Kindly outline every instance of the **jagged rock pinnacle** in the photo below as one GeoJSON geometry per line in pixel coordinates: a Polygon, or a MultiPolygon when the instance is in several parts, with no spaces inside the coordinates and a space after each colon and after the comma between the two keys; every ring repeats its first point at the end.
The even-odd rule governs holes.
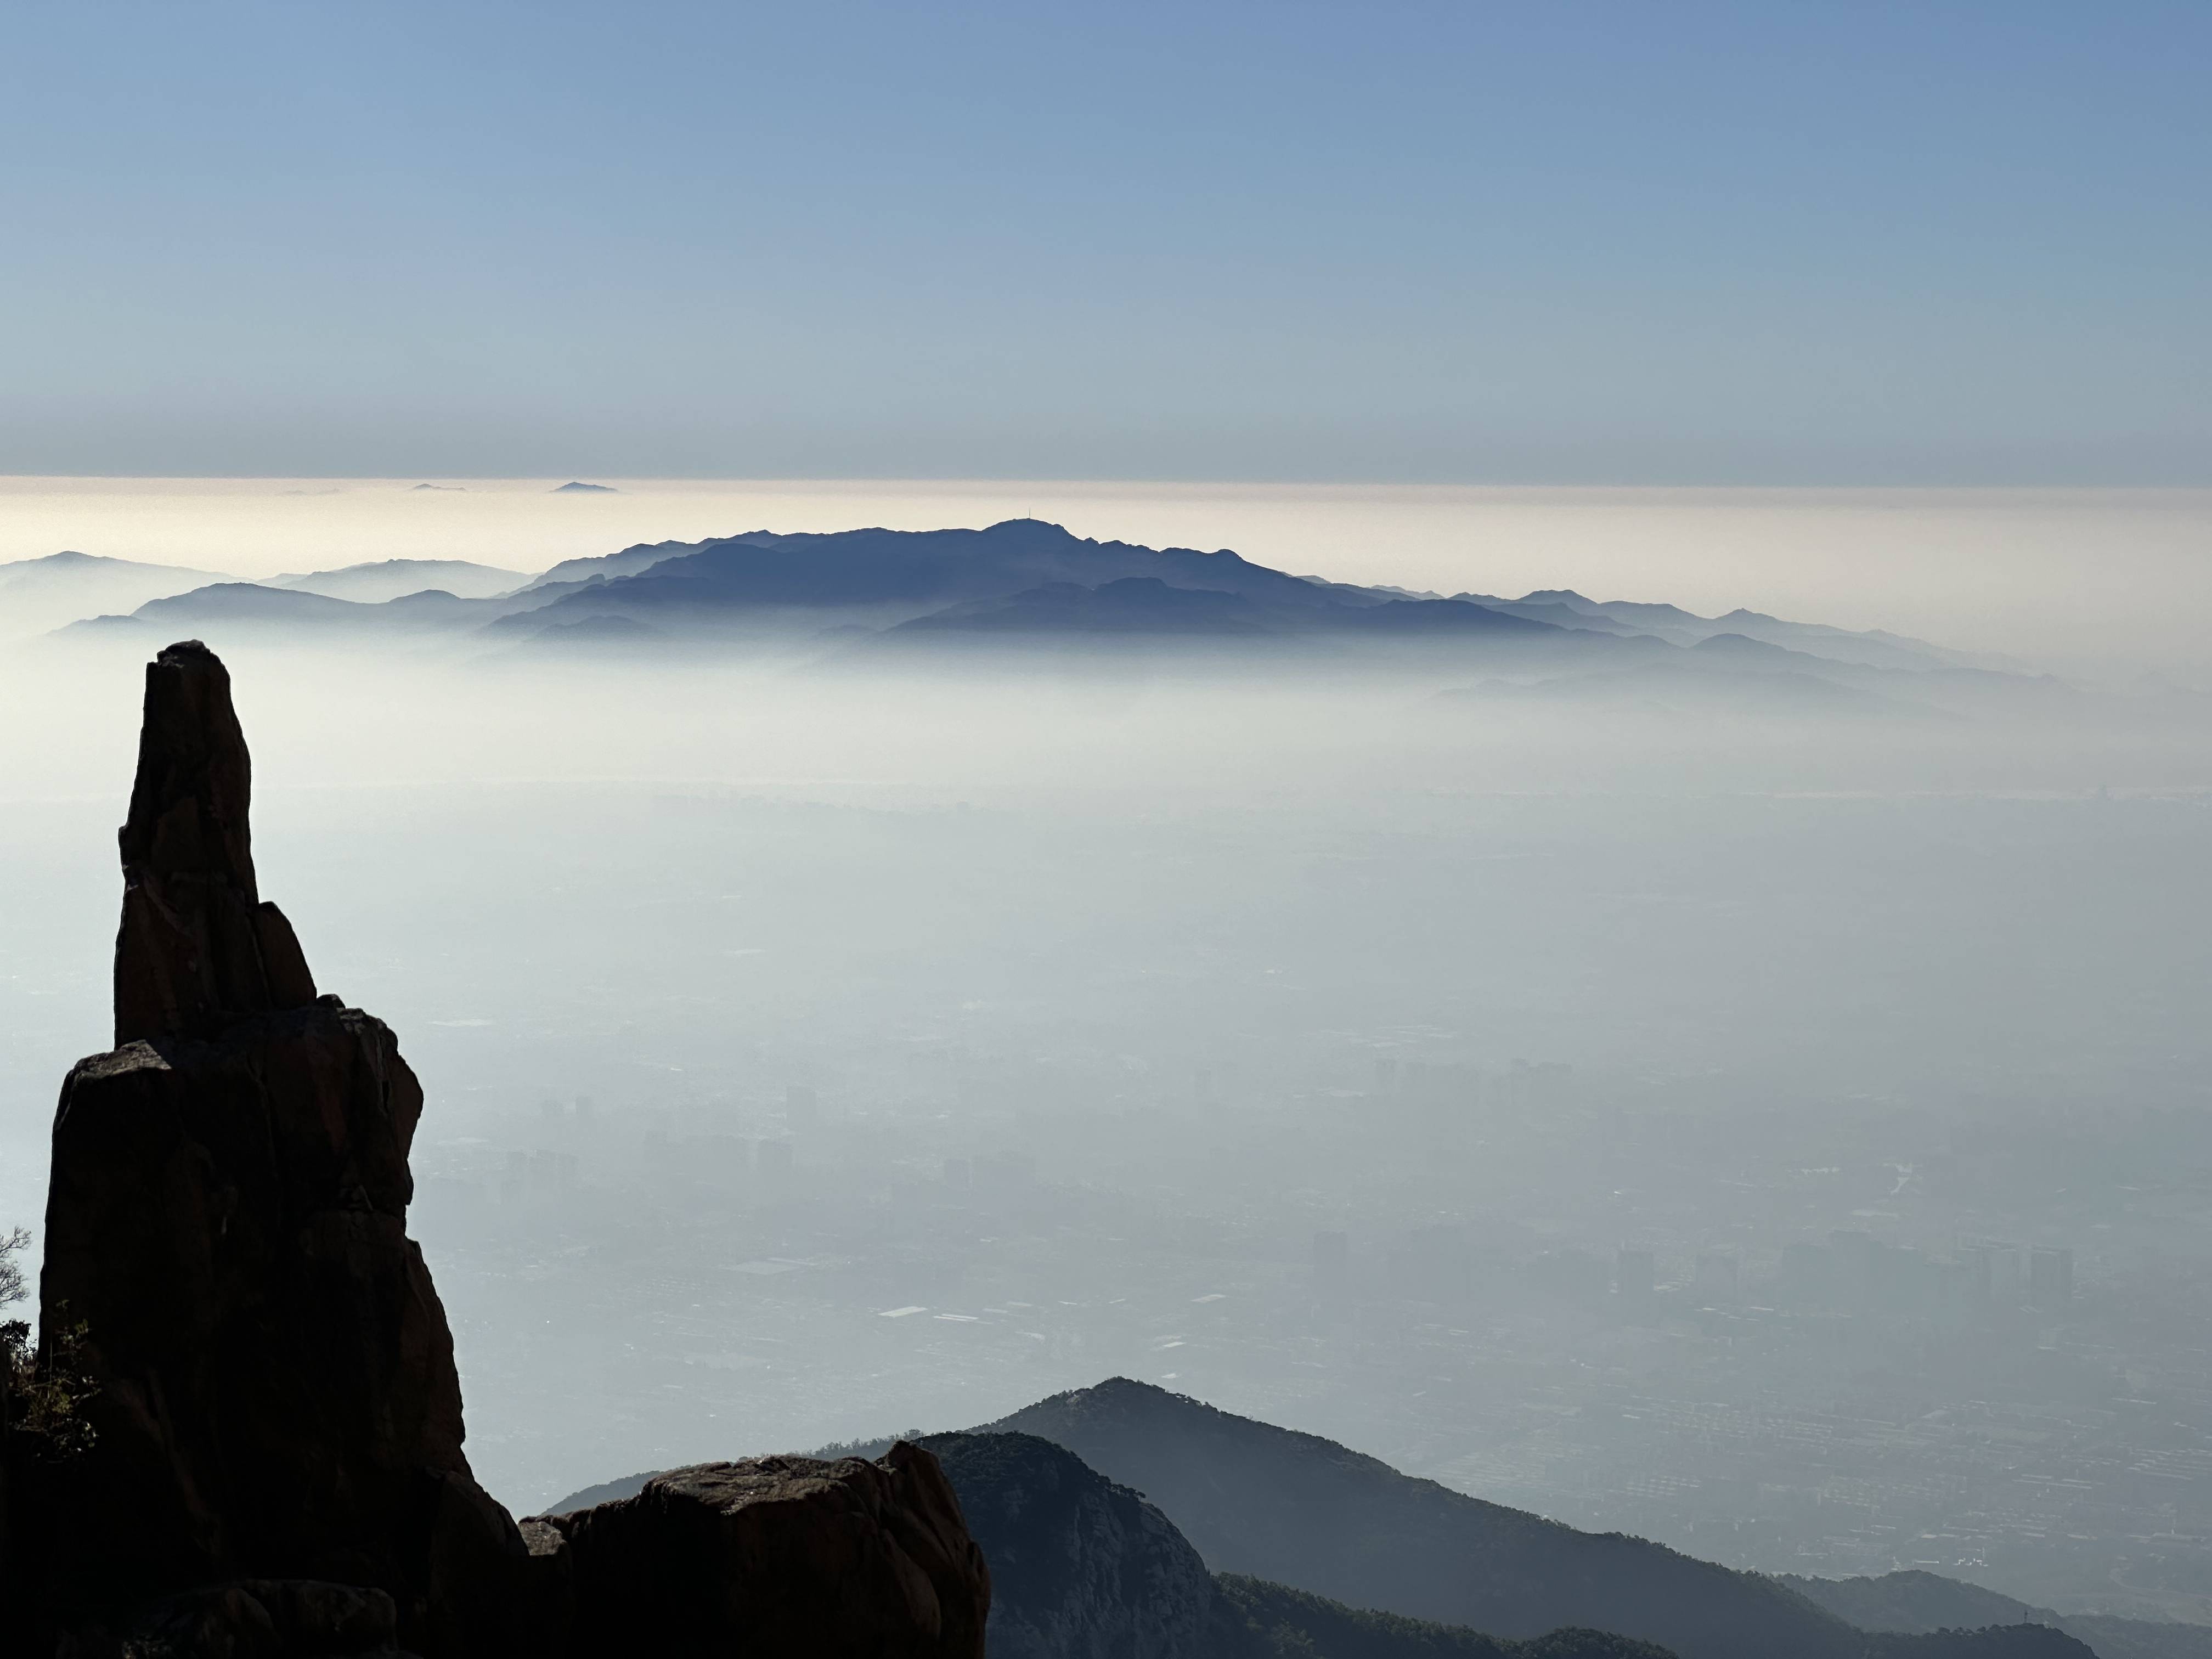
{"type": "Polygon", "coordinates": [[[91,1443],[45,1507],[32,1577],[77,1610],[240,1578],[330,1580],[389,1595],[400,1640],[436,1656],[506,1651],[481,1631],[512,1620],[499,1601],[528,1552],[511,1518],[476,1485],[463,1452],[462,1402],[449,1328],[420,1249],[404,1231],[413,1182],[407,1159],[423,1095],[388,1027],[317,992],[289,923],[256,890],[248,818],[252,771],[223,664],[202,643],[171,645],[149,666],[136,781],[120,842],[125,889],[115,973],[116,1048],[72,1069],[56,1115],[41,1286],[41,1333],[79,1330],[76,1362],[90,1384],[91,1443]]]}
{"type": "Polygon", "coordinates": [[[27,1587],[46,1652],[254,1654],[267,1659],[405,1650],[434,1659],[570,1659],[609,1653],[802,1652],[828,1659],[981,1659],[989,1578],[942,1473],[927,1452],[907,1447],[880,1463],[723,1465],[575,1532],[535,1523],[529,1538],[476,1481],[465,1455],[462,1398],[449,1326],[420,1248],[406,1234],[411,1139],[424,1104],[422,1087],[382,1022],[317,993],[288,922],[257,891],[249,836],[250,766],[223,664],[197,641],[171,646],[149,667],[137,772],[120,846],[126,887],[115,978],[117,1047],[71,1069],[55,1116],[40,1290],[41,1367],[82,1382],[82,1444],[64,1461],[29,1459],[0,1435],[7,1511],[0,1534],[0,1651],[18,1651],[27,1587]],[[179,1619],[196,1632],[191,1645],[111,1642],[117,1631],[167,1632],[179,1619]]]}
{"type": "Polygon", "coordinates": [[[316,988],[291,926],[275,905],[258,900],[248,826],[252,763],[232,703],[229,677],[220,659],[198,640],[171,644],[148,666],[139,752],[128,818],[119,835],[125,890],[114,978],[115,1042],[212,1037],[241,1017],[306,1006],[316,999],[316,988]]]}

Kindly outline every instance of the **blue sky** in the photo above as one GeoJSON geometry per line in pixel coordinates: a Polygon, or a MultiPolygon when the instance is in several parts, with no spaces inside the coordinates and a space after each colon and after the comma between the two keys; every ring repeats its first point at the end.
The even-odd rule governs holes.
{"type": "Polygon", "coordinates": [[[86,3],[13,10],[0,70],[0,472],[1098,477],[1670,483],[2212,483],[2211,5],[1874,3],[896,5],[86,3]]]}

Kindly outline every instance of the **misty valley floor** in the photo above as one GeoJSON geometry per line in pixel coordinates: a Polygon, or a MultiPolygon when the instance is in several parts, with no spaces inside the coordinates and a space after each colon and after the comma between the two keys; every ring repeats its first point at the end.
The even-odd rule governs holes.
{"type": "MultiPolygon", "coordinates": [[[[979,787],[977,803],[821,800],[831,790],[570,785],[269,792],[262,838],[334,987],[386,1012],[428,1087],[415,1219],[454,1320],[479,1474],[520,1509],[633,1468],[988,1419],[1051,1391],[1123,1372],[1342,1440],[1482,1496],[1743,1565],[1834,1575],[1918,1563],[2057,1604],[2203,1618],[2212,1436],[2202,1331],[2212,1282],[2197,1226],[2212,1147],[2191,1115],[2204,1041],[2185,1006],[2205,935],[2189,926],[2205,804],[2198,799],[1496,795],[1396,789],[1346,801],[1170,802],[1116,813],[979,787]],[[2042,1312],[1961,1278],[1962,1247],[1983,1239],[2073,1250],[2075,1296],[2042,1312]],[[1615,1287],[1620,1249],[1652,1253],[1652,1299],[1615,1287]],[[1886,1278],[1850,1280],[1854,1232],[1885,1247],[1886,1278]]],[[[7,856],[42,878],[5,961],[6,1201],[32,1213],[45,1091],[95,1035],[105,981],[78,912],[106,907],[105,873],[76,867],[107,806],[60,801],[13,817],[7,856]]]]}

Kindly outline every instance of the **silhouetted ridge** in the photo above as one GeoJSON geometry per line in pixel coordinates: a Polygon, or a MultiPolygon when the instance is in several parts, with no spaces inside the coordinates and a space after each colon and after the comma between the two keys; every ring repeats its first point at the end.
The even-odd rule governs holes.
{"type": "MultiPolygon", "coordinates": [[[[1594,1534],[1468,1497],[1322,1438],[1237,1416],[1149,1384],[1118,1378],[1041,1401],[988,1427],[1036,1435],[1066,1447],[1108,1478],[1139,1490],[1171,1517],[1216,1572],[1250,1575],[1344,1602],[1510,1638],[1532,1638],[1564,1627],[1595,1628],[1660,1644],[1686,1659],[1864,1659],[1877,1644],[1885,1659],[1948,1653],[1937,1637],[1871,1637],[1773,1580],[1684,1556],[1657,1544],[1620,1534],[1594,1534]]],[[[1976,1638],[1961,1655],[2085,1655],[2078,1644],[2051,1648],[2052,1632],[2027,1626],[2022,1646],[1976,1638]]]]}
{"type": "Polygon", "coordinates": [[[1000,599],[1061,582],[1091,589],[1124,577],[1152,577],[1179,589],[1212,589],[1301,608],[1335,608],[1339,603],[1325,589],[1229,553],[1146,547],[1077,538],[1060,526],[1025,520],[1004,521],[982,530],[893,531],[878,527],[823,534],[756,532],[698,544],[561,597],[514,625],[569,620],[579,615],[616,611],[647,618],[678,613],[702,619],[763,609],[875,611],[890,623],[963,601],[1000,599]]]}

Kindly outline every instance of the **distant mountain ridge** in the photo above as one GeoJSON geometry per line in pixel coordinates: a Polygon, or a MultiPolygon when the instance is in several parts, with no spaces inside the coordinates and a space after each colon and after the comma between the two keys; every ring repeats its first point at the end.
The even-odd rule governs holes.
{"type": "Polygon", "coordinates": [[[697,550],[703,544],[665,541],[658,544],[637,544],[612,554],[563,560],[531,580],[523,591],[527,592],[635,574],[664,561],[697,550]]]}
{"type": "Polygon", "coordinates": [[[1620,1534],[1594,1534],[1456,1492],[1322,1438],[1237,1416],[1153,1386],[1121,1378],[1049,1398],[988,1426],[991,1431],[1030,1433],[1066,1447],[1109,1479],[1142,1491],[1176,1522],[1214,1570],[1292,1585],[1346,1603],[1512,1638],[1532,1638],[1565,1625],[1602,1629],[1656,1644],[1686,1659],[1863,1659],[1869,1647],[1861,1631],[1783,1585],[1620,1534]]]}
{"type": "Polygon", "coordinates": [[[0,564],[0,635],[36,634],[104,612],[134,611],[149,601],[228,579],[218,573],[65,550],[39,557],[0,564]]]}
{"type": "Polygon", "coordinates": [[[529,574],[461,560],[426,560],[396,558],[326,570],[273,577],[263,584],[362,603],[379,604],[432,589],[469,599],[490,599],[520,588],[531,580],[529,574]]]}
{"type": "Polygon", "coordinates": [[[1979,1624],[2035,1624],[2056,1628],[2088,1645],[2100,1659],[2212,1659],[2212,1626],[2096,1614],[2063,1614],[1976,1585],[1921,1571],[1908,1570],[1873,1577],[1831,1579],[1778,1574],[1779,1581],[1865,1630],[1916,1633],[1979,1624]]]}
{"type": "MultiPolygon", "coordinates": [[[[1590,601],[1568,590],[1541,591],[1517,602],[1470,593],[1449,597],[1294,577],[1223,550],[1210,552],[1087,539],[1042,521],[1017,519],[978,530],[783,534],[763,530],[696,544],[642,544],[602,561],[569,561],[535,585],[547,602],[493,622],[491,633],[528,634],[586,618],[619,618],[680,637],[702,631],[866,627],[877,637],[841,647],[854,664],[921,654],[1182,648],[1206,640],[1249,648],[1267,641],[1297,652],[1322,647],[1358,659],[1474,647],[1522,671],[1601,672],[1659,663],[1729,629],[1673,605],[1590,601]]],[[[1958,655],[1890,635],[1860,635],[1739,612],[1741,628],[1789,639],[1815,677],[1845,685],[1854,667],[1931,672],[1955,666],[1958,655]]],[[[1886,711],[1897,698],[1844,693],[1819,701],[1886,711]]],[[[1717,689],[1741,666],[1715,661],[1700,689],[1717,689]]]]}
{"type": "Polygon", "coordinates": [[[1715,635],[1730,633],[1769,643],[1810,650],[1815,641],[1830,647],[1826,654],[1836,659],[1873,667],[1993,667],[1998,665],[1923,641],[1879,630],[1856,632],[1824,625],[1790,622],[1741,607],[1717,617],[1705,617],[1671,604],[1620,600],[1595,601],[1571,589],[1535,590],[1514,601],[1471,592],[1453,596],[1463,600],[1510,610],[1519,614],[1562,612],[1583,617],[1587,625],[1611,625],[1691,646],[1715,635]]]}
{"type": "Polygon", "coordinates": [[[557,651],[567,661],[655,653],[713,653],[742,643],[761,664],[860,671],[970,665],[996,672],[1169,672],[1217,654],[1224,662],[1429,677],[1437,710],[1492,708],[1501,698],[1546,706],[1642,709],[1673,718],[1732,715],[1895,720],[2068,709],[2079,700],[2072,688],[1897,635],[1789,622],[1744,609],[1710,618],[1662,602],[1592,600],[1570,588],[1534,590],[1516,600],[1469,592],[1452,596],[1289,574],[1224,550],[1150,546],[1078,537],[1059,525],[1021,518],[977,529],[751,532],[691,542],[637,544],[609,555],[562,561],[534,577],[462,561],[387,561],[257,583],[216,583],[142,603],[132,622],[220,635],[227,627],[304,639],[357,634],[366,641],[416,636],[465,652],[557,651]],[[342,606],[276,605],[261,596],[273,590],[345,601],[342,606]]]}
{"type": "Polygon", "coordinates": [[[380,604],[337,598],[306,589],[225,582],[152,601],[133,612],[132,621],[154,623],[165,629],[198,629],[210,623],[248,622],[310,629],[368,629],[396,633],[466,615],[469,601],[438,590],[414,592],[380,604]]]}
{"type": "Polygon", "coordinates": [[[1059,582],[1093,588],[1126,576],[1149,576],[1181,589],[1208,589],[1300,607],[1322,608],[1332,603],[1328,593],[1299,578],[1252,563],[1225,550],[1212,554],[1078,538],[1059,526],[1016,519],[982,529],[915,532],[871,529],[826,533],[756,532],[706,542],[556,599],[539,614],[549,623],[589,614],[625,614],[640,620],[782,611],[880,613],[885,622],[902,621],[963,602],[1006,597],[1059,582]]]}

